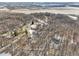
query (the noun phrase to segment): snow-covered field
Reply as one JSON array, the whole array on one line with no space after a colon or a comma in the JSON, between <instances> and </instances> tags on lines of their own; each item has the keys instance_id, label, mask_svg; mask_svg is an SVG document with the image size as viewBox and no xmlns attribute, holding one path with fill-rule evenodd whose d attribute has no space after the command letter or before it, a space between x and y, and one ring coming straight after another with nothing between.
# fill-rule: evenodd
<instances>
[{"instance_id":1,"label":"snow-covered field","mask_svg":"<svg viewBox=\"0 0 79 59\"><path fill-rule=\"evenodd\" d=\"M11 54L9 53L1 53L0 56L11 56Z\"/></svg>"},{"instance_id":2,"label":"snow-covered field","mask_svg":"<svg viewBox=\"0 0 79 59\"><path fill-rule=\"evenodd\" d=\"M46 12L58 14L74 14L79 15L79 8L72 8L68 7L70 8L57 8L45 9L37 9L33 10L27 9L16 9L12 10L6 9L0 9L0 12L5 12L18 13L30 14L31 13L41 13L39 12L45 13Z\"/></svg>"}]
</instances>

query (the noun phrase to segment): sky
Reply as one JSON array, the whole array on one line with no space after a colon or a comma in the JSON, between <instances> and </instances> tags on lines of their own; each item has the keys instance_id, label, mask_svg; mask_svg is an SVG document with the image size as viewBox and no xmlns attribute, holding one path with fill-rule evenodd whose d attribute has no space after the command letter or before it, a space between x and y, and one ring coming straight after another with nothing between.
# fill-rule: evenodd
<instances>
[{"instance_id":1,"label":"sky","mask_svg":"<svg viewBox=\"0 0 79 59\"><path fill-rule=\"evenodd\" d=\"M0 2L79 2L79 0L0 0Z\"/></svg>"}]
</instances>

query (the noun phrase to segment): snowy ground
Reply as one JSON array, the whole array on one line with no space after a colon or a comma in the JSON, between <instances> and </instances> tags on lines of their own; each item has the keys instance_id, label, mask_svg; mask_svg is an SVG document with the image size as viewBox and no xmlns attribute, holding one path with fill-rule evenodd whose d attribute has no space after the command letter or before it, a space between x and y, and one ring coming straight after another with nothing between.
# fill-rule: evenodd
<instances>
[{"instance_id":1,"label":"snowy ground","mask_svg":"<svg viewBox=\"0 0 79 59\"><path fill-rule=\"evenodd\" d=\"M11 54L9 53L1 53L0 56L11 56Z\"/></svg>"}]
</instances>

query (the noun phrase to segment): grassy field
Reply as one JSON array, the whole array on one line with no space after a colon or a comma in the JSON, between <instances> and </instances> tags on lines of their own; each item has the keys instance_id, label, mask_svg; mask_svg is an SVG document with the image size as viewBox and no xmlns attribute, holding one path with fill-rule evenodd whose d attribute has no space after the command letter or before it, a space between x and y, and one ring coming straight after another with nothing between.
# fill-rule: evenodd
<instances>
[{"instance_id":1,"label":"grassy field","mask_svg":"<svg viewBox=\"0 0 79 59\"><path fill-rule=\"evenodd\" d=\"M65 55L72 56L79 55L79 17L78 15L79 11L73 10L6 10L6 11L2 9L2 11L0 8L0 53L7 53L5 54L9 53L13 56L30 56L28 55L33 56L31 55L40 56L38 55L45 56L67 56ZM74 11L76 12L73 12Z\"/></svg>"}]
</instances>

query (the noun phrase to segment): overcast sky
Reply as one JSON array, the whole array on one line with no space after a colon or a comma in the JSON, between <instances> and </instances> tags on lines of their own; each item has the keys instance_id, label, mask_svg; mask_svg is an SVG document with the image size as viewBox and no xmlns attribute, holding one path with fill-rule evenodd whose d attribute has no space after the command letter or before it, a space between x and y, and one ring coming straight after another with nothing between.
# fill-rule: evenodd
<instances>
[{"instance_id":1,"label":"overcast sky","mask_svg":"<svg viewBox=\"0 0 79 59\"><path fill-rule=\"evenodd\" d=\"M0 0L0 2L79 2L79 0Z\"/></svg>"}]
</instances>

